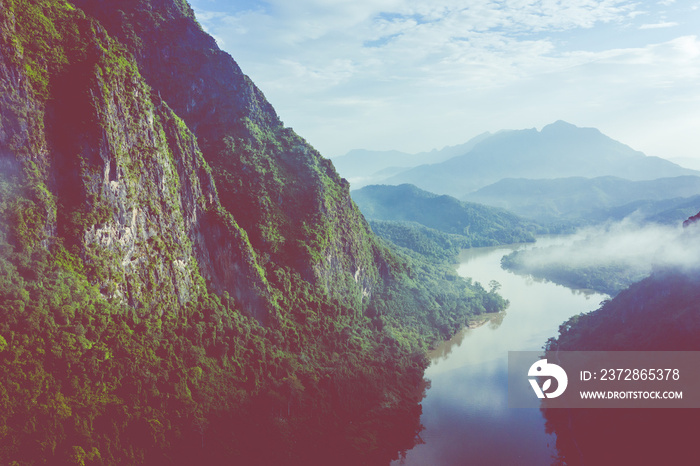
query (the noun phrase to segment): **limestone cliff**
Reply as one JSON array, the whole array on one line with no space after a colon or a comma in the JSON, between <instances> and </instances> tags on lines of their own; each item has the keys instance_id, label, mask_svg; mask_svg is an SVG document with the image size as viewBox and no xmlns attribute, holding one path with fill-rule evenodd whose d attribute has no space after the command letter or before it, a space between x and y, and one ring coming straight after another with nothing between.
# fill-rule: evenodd
<instances>
[{"instance_id":1,"label":"limestone cliff","mask_svg":"<svg viewBox=\"0 0 700 466\"><path fill-rule=\"evenodd\" d=\"M124 301L137 308L144 306L163 312L166 306L188 302L204 290L203 277L220 290L226 290L248 311L264 320L269 291L246 234L221 206L210 168L203 158L194 135L161 97L144 81L130 53L107 34L102 26L65 2L19 5L9 0L0 1L1 48L0 61L0 147L4 176L26 195L28 204L16 214L44 226L28 225L27 229L46 245L58 241L84 258L91 279L100 284L104 294Z\"/></svg>"},{"instance_id":2,"label":"limestone cliff","mask_svg":"<svg viewBox=\"0 0 700 466\"><path fill-rule=\"evenodd\" d=\"M90 278L101 286L104 294L124 301L136 308L162 309L194 299L207 283L220 295L227 293L244 309L262 320L275 305L269 282L271 274L297 274L333 298L343 300L360 310L388 272L382 251L350 197L348 183L339 177L332 165L289 128L285 128L265 96L199 26L187 3L177 0L118 2L114 1L38 2L0 0L2 40L0 63L0 162L29 203L18 211L32 239L46 247L58 241L86 261Z\"/></svg>"},{"instance_id":3,"label":"limestone cliff","mask_svg":"<svg viewBox=\"0 0 700 466\"><path fill-rule=\"evenodd\" d=\"M232 57L219 49L214 40L201 29L188 5L181 0L135 1L131 2L78 0L74 3L97 19L135 55L141 74L196 134L206 160L211 165L223 205L248 234L255 249L277 266L287 267L302 274L306 280L321 284L329 294L342 298L348 298L358 306L379 282L378 264L383 263L367 224L350 198L348 184L338 176L330 161L325 159L290 128L286 128L262 93L240 69Z\"/></svg>"}]
</instances>

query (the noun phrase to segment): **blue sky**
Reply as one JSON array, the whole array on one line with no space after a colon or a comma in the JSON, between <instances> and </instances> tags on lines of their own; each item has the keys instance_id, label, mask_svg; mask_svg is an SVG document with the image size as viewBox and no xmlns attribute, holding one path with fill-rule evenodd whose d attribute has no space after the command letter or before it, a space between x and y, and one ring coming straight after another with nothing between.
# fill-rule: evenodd
<instances>
[{"instance_id":1,"label":"blue sky","mask_svg":"<svg viewBox=\"0 0 700 466\"><path fill-rule=\"evenodd\" d=\"M627 1L621 0L286 0L257 1L190 0L200 22L262 90L285 122L329 158L356 148L418 152L461 143L485 131L540 127L560 119L581 126L591 126L651 156L700 158L700 0Z\"/></svg>"}]
</instances>

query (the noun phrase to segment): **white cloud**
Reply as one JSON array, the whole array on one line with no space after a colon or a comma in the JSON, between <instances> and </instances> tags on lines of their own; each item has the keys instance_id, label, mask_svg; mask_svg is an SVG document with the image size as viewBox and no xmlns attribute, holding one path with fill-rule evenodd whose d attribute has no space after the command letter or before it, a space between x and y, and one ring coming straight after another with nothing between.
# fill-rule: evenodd
<instances>
[{"instance_id":1,"label":"white cloud","mask_svg":"<svg viewBox=\"0 0 700 466\"><path fill-rule=\"evenodd\" d=\"M673 27L678 26L678 22L661 22L657 23L649 24L644 24L638 27L642 30L647 29L656 29Z\"/></svg>"},{"instance_id":2,"label":"white cloud","mask_svg":"<svg viewBox=\"0 0 700 466\"><path fill-rule=\"evenodd\" d=\"M577 124L596 127L631 144L638 140L653 145L652 137L674 120L677 128L698 120L696 109L681 103L700 96L698 41L683 24L692 23L687 0L661 6L628 0L382 0L270 0L264 3L251 2L227 12L221 2L194 0L193 5L202 24L220 41L271 100L284 120L327 155L337 155L355 147L418 151L460 143L481 131L540 126L562 118ZM686 137L685 149L678 142L676 156L689 156L691 145ZM642 34L657 34L650 42ZM675 36L659 35L678 30Z\"/></svg>"}]
</instances>

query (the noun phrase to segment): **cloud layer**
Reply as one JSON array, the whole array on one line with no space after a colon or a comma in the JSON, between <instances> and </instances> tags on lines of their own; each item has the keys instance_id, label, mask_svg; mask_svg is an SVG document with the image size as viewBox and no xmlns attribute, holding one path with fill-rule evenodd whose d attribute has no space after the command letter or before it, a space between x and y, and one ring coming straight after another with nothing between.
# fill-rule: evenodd
<instances>
[{"instance_id":1,"label":"cloud layer","mask_svg":"<svg viewBox=\"0 0 700 466\"><path fill-rule=\"evenodd\" d=\"M634 147L656 155L685 156L700 155L689 149L688 138L700 121L692 101L700 99L700 43L693 29L700 15L695 1L634 2L626 0L437 0L429 2L414 0L280 0L236 2L235 6L216 0L193 0L198 19L264 91L284 120L327 155L339 155L352 148L397 149L414 152L462 142L482 131L541 126L561 118L583 126L594 126Z\"/></svg>"}]
</instances>

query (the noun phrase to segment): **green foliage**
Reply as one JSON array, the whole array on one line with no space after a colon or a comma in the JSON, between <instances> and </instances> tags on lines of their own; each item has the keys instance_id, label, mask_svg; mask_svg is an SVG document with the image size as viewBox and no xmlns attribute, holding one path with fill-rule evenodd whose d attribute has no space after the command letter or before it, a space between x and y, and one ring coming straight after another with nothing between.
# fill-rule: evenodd
<instances>
[{"instance_id":1,"label":"green foliage","mask_svg":"<svg viewBox=\"0 0 700 466\"><path fill-rule=\"evenodd\" d=\"M53 197L41 183L21 182L17 176L13 177L0 175L0 238L4 237L19 248L26 251L31 251L45 238L46 219L55 211Z\"/></svg>"},{"instance_id":2,"label":"green foliage","mask_svg":"<svg viewBox=\"0 0 700 466\"><path fill-rule=\"evenodd\" d=\"M22 58L15 57L16 60L23 60L23 67L26 74L29 78L38 96L45 99L49 97L50 76L66 65L68 61L65 48L66 41L76 41L79 36L75 25L72 21L76 15L75 8L64 0L55 1L43 0L29 2L18 0L6 0L7 8L4 14L13 15L18 27L14 36L18 48L22 53Z\"/></svg>"},{"instance_id":3,"label":"green foliage","mask_svg":"<svg viewBox=\"0 0 700 466\"><path fill-rule=\"evenodd\" d=\"M410 447L419 428L417 413L412 407L422 397L422 371L426 364L417 335L402 336L400 353L389 334L372 328L363 316L335 301L323 301L298 275L281 269L276 275L280 288L299 290L279 297L287 313L278 315L268 329L211 295L174 312L139 318L126 306L108 301L71 263L70 254L59 246L53 252L28 255L4 243L0 266L0 360L3 371L0 456L3 463L145 464L238 461L262 464L289 462L293 457L317 464L341 453L350 465L373 457L391 459L399 449ZM391 441L394 429L402 429L409 434ZM325 438L328 444L319 448L317 442Z\"/></svg>"},{"instance_id":4,"label":"green foliage","mask_svg":"<svg viewBox=\"0 0 700 466\"><path fill-rule=\"evenodd\" d=\"M601 309L573 317L559 327L559 337L548 340L546 347L548 352L566 351L700 351L700 272L696 270L662 270L622 291L613 299L602 303ZM695 430L689 427L695 425L697 414L693 409L578 409L572 410L544 409L548 432L556 433L556 444L562 463L577 464L582 460L591 464L683 464L695 455Z\"/></svg>"},{"instance_id":5,"label":"green foliage","mask_svg":"<svg viewBox=\"0 0 700 466\"><path fill-rule=\"evenodd\" d=\"M468 239L470 245L474 247L535 241L533 234L546 232L540 226L501 209L463 202L446 195L440 196L422 190L412 185L396 186L368 186L352 192L353 198L367 218L377 220L415 222L445 233L462 236Z\"/></svg>"},{"instance_id":6,"label":"green foliage","mask_svg":"<svg viewBox=\"0 0 700 466\"><path fill-rule=\"evenodd\" d=\"M697 308L700 301L700 289L697 285L700 280L700 274L696 271L659 270L649 277L634 284L621 292L611 300L603 302L601 308L590 313L575 316L560 326L558 338L548 341L548 349L577 350L625 350L629 351L676 350L697 350L700 346L697 335L700 330L700 313Z\"/></svg>"},{"instance_id":7,"label":"green foliage","mask_svg":"<svg viewBox=\"0 0 700 466\"><path fill-rule=\"evenodd\" d=\"M537 262L538 249L536 249L515 251L503 257L501 261L503 268L522 274L528 274L573 288L582 289L589 289L608 294L613 296L630 285L648 276L650 272L648 266L622 262L603 262L590 265L574 264L566 261L564 256L559 261L545 262ZM602 262L606 258L601 258Z\"/></svg>"},{"instance_id":8,"label":"green foliage","mask_svg":"<svg viewBox=\"0 0 700 466\"><path fill-rule=\"evenodd\" d=\"M445 233L422 225L415 222L403 222L371 220L370 225L374 233L400 247L409 249L434 261L455 263L460 250L468 248L472 245L469 240L463 236Z\"/></svg>"},{"instance_id":9,"label":"green foliage","mask_svg":"<svg viewBox=\"0 0 700 466\"><path fill-rule=\"evenodd\" d=\"M439 341L450 337L480 314L498 312L505 309L509 302L500 296L495 288L487 293L479 283L474 283L457 275L453 268L445 263L437 264L429 262L424 256L407 249L398 249L394 247L392 251L398 262L390 266L395 270L403 270L386 283L384 289L373 298L365 314L370 317L377 328L384 329L388 327L392 335L400 335L402 339L412 339L418 337L422 340L424 349ZM410 349L410 344L406 343L405 349Z\"/></svg>"}]
</instances>

